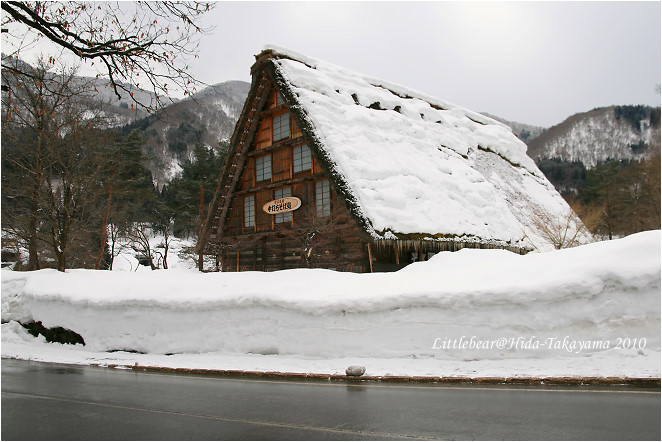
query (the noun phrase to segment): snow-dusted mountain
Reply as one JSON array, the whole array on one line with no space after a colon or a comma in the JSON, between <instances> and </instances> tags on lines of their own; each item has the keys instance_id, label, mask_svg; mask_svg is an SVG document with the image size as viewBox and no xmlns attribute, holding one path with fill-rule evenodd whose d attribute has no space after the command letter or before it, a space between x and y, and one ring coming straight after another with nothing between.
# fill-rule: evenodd
<instances>
[{"instance_id":1,"label":"snow-dusted mountain","mask_svg":"<svg viewBox=\"0 0 662 442\"><path fill-rule=\"evenodd\" d=\"M528 144L532 140L538 136L546 130L545 128L507 120L498 116L485 112L481 112L482 114L505 124L509 126L518 137L519 139Z\"/></svg>"},{"instance_id":2,"label":"snow-dusted mountain","mask_svg":"<svg viewBox=\"0 0 662 442\"><path fill-rule=\"evenodd\" d=\"M141 130L145 142L144 151L148 159L147 167L152 173L154 181L159 187L171 180L181 169L181 165L191 158L194 147L198 142L215 148L221 140L228 140L231 136L249 90L250 84L242 81L230 81L210 86L187 98L179 101L170 97L161 97L161 109L151 115L142 107L135 105L128 92L119 89L119 98L106 78L75 76L74 81L74 89L82 92L75 98L104 118L103 125L107 128L118 128L126 134L135 129ZM138 102L155 105L156 97L154 93L128 85L124 85ZM8 57L3 54L2 59L3 66L11 66L23 72L31 72L34 67L17 58ZM2 75L3 91L15 89L17 80L13 75ZM57 74L48 72L47 76L55 78Z\"/></svg>"},{"instance_id":3,"label":"snow-dusted mountain","mask_svg":"<svg viewBox=\"0 0 662 442\"><path fill-rule=\"evenodd\" d=\"M77 77L80 86L95 92L87 99L95 103L90 103L90 107L94 106L100 109L106 121L107 127L116 127L125 125L146 117L150 114L144 108L135 104L128 93L123 90L118 89L119 98L110 84L109 81L103 78ZM125 85L129 91L133 94L136 100L142 103L151 104L155 103L155 94L131 85ZM161 98L166 102L175 102L176 100L169 97Z\"/></svg>"},{"instance_id":4,"label":"snow-dusted mountain","mask_svg":"<svg viewBox=\"0 0 662 442\"><path fill-rule=\"evenodd\" d=\"M76 100L95 110L96 115L103 117L103 126L110 128L125 125L148 116L149 114L144 108L134 104L129 94L133 94L135 100L147 105L156 105L156 97L154 93L129 84L119 83L119 85L128 91L118 88L117 94L112 87L108 79L103 77L74 76L69 89L74 92ZM25 73L35 72L36 68L20 59L2 54L2 62L3 68L10 67ZM18 79L11 74L3 75L2 80L3 85L9 90L18 87ZM47 71L43 77L58 82L62 80L55 71ZM160 100L164 103L175 103L177 99L162 96Z\"/></svg>"},{"instance_id":5,"label":"snow-dusted mountain","mask_svg":"<svg viewBox=\"0 0 662 442\"><path fill-rule=\"evenodd\" d=\"M231 136L249 90L250 84L242 81L228 81L208 87L188 98L169 105L152 115L128 125L125 129L129 131L135 129L141 130L145 141L145 148L148 158L147 166L152 173L154 182L160 187L170 181L181 169L181 165L192 158L193 149L198 142L207 146L216 147L220 141L228 140Z\"/></svg>"},{"instance_id":6,"label":"snow-dusted mountain","mask_svg":"<svg viewBox=\"0 0 662 442\"><path fill-rule=\"evenodd\" d=\"M557 158L568 162L579 161L589 168L609 159L619 159L641 160L650 150L646 148L660 139L660 109L644 106L609 106L573 115L561 123L546 130L537 137L528 142L528 154L535 160L550 158Z\"/></svg>"}]
</instances>

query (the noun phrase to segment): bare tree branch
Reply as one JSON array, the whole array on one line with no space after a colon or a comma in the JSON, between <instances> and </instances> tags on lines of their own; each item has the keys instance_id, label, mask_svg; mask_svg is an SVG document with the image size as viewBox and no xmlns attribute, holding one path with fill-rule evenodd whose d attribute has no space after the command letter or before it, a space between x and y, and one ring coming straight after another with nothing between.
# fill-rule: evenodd
<instances>
[{"instance_id":1,"label":"bare tree branch","mask_svg":"<svg viewBox=\"0 0 662 442\"><path fill-rule=\"evenodd\" d=\"M199 83L189 74L185 58L197 56L198 42L197 38L207 31L197 24L201 16L213 8L213 2L128 2L124 3L108 2L45 2L5 1L0 4L5 15L1 24L8 32L3 32L3 39L11 41L20 53L20 48L27 45L26 34L32 34L37 38L45 38L61 48L92 64L97 62L103 74L107 76L116 95L122 99L121 91L127 93L137 105L149 111L157 109L172 88L181 89L185 95L191 94ZM140 80L155 93L155 102L141 100L133 95L131 86L140 87ZM17 70L15 66L6 66L3 60L3 68ZM17 27L19 31L9 32L8 27Z\"/></svg>"}]
</instances>

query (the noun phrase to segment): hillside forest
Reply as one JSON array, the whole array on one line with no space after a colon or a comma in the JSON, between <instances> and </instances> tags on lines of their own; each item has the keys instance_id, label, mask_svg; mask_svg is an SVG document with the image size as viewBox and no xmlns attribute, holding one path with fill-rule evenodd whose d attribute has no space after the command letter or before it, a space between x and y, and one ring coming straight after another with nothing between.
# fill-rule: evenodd
<instances>
[{"instance_id":1,"label":"hillside forest","mask_svg":"<svg viewBox=\"0 0 662 442\"><path fill-rule=\"evenodd\" d=\"M183 120L166 132L164 149L174 153L179 160L179 173L165 184L159 184L147 166L159 162L151 158L149 125L140 120L124 126L113 126L103 108L96 104L89 88L71 70L53 74L44 66L37 66L32 74L20 81L3 71L2 114L2 228L3 262L19 259L11 253L25 251L15 269L32 270L49 267L62 271L72 268L112 269L119 239L128 238L137 256L153 269L167 268L168 240L173 237L196 239L201 227L200 222L214 193L218 176L228 145L225 137L211 144L203 142L202 129ZM631 149L647 153L638 160L609 160L590 168L578 161L570 162L555 158L538 159L538 165L581 217L588 229L602 238L613 238L644 230L660 229L660 142L655 138L651 143L632 145ZM617 106L618 118L637 121L647 117L653 127L660 127L660 109L652 110ZM151 121L168 111L166 107L150 117ZM163 239L154 245L154 233Z\"/></svg>"},{"instance_id":2,"label":"hillside forest","mask_svg":"<svg viewBox=\"0 0 662 442\"><path fill-rule=\"evenodd\" d=\"M541 158L536 164L578 214L588 229L599 239L611 239L646 230L660 229L660 135L651 138L649 144L641 141L629 145L630 153L638 155L638 159L615 159L609 158L600 162L594 167L587 168L582 161L569 161L558 158ZM615 106L613 112L616 120L624 120L636 130L640 127L642 122L646 122L653 132L659 134L660 124L660 108L653 108L642 106ZM588 151L592 146L588 145L582 147Z\"/></svg>"},{"instance_id":3,"label":"hillside forest","mask_svg":"<svg viewBox=\"0 0 662 442\"><path fill-rule=\"evenodd\" d=\"M17 268L28 270L53 267L61 271L70 268L112 269L118 238L129 238L136 253L152 268L167 268L168 239L174 236L185 237L198 235L200 215L213 195L215 183L228 143L219 142L214 147L196 143L191 153L181 165L181 174L158 190L146 165L149 159L144 150L145 134L133 126L108 127L107 116L91 99L89 88L77 81L73 71L52 74L44 67L36 67L30 77L22 77L20 83L9 73L3 72L2 117L2 217L3 262L12 259L8 255L20 248L28 254ZM151 244L155 232L165 239L162 244ZM187 135L186 127L175 134Z\"/></svg>"}]
</instances>

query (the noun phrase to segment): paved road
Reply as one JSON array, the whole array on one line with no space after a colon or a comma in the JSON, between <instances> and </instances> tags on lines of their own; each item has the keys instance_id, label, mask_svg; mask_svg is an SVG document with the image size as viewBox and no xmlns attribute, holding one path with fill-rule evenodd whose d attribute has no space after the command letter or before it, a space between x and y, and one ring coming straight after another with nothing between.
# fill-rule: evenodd
<instances>
[{"instance_id":1,"label":"paved road","mask_svg":"<svg viewBox=\"0 0 662 442\"><path fill-rule=\"evenodd\" d=\"M660 391L635 389L525 388L498 386L481 387L323 383L244 380L206 376L168 375L88 367L48 364L2 359L2 440L63 440L301 440L482 439L585 440L660 439Z\"/></svg>"}]
</instances>

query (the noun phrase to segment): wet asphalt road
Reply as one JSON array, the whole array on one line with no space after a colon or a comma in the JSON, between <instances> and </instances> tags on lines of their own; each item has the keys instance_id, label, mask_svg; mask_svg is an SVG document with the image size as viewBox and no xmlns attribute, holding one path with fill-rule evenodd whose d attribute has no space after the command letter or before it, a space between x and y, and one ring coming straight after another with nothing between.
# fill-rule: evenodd
<instances>
[{"instance_id":1,"label":"wet asphalt road","mask_svg":"<svg viewBox=\"0 0 662 442\"><path fill-rule=\"evenodd\" d=\"M462 386L358 384L244 380L218 377L144 373L122 370L39 363L2 359L2 440L373 440L433 439L492 440L660 440L660 391L618 388L545 388L493 386L477 387Z\"/></svg>"}]
</instances>

